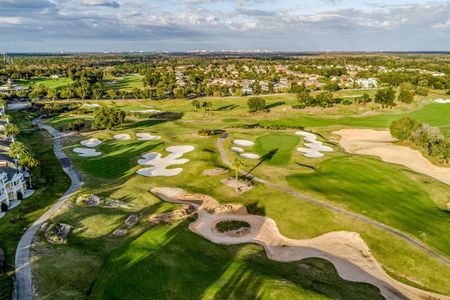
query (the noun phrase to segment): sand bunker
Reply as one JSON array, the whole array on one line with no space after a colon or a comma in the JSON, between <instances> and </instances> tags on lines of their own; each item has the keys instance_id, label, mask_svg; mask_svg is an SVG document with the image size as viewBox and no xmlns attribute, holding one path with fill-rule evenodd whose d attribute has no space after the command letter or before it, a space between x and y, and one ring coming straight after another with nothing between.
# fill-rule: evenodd
<instances>
[{"instance_id":1,"label":"sand bunker","mask_svg":"<svg viewBox=\"0 0 450 300\"><path fill-rule=\"evenodd\" d=\"M192 151L196 148L193 146L172 146L165 149L170 154L163 158L161 154L157 152L153 152L143 155L143 159L138 160L138 164L142 166L151 166L148 168L143 168L137 171L137 174L144 176L150 177L161 176L175 176L181 173L184 170L181 168L168 169L166 168L172 165L178 165L187 163L190 160L186 159L180 159L184 154Z\"/></svg>"},{"instance_id":2,"label":"sand bunker","mask_svg":"<svg viewBox=\"0 0 450 300\"><path fill-rule=\"evenodd\" d=\"M340 143L343 148L348 152L356 154L369 155L374 155L380 157L384 162L399 164L407 167L415 171L432 177L450 186L450 168L436 166L428 160L418 151L405 146L401 146L393 144L394 140L389 131L383 131L368 129L345 129L333 133L341 136Z\"/></svg>"},{"instance_id":3,"label":"sand bunker","mask_svg":"<svg viewBox=\"0 0 450 300\"><path fill-rule=\"evenodd\" d=\"M137 136L137 140L146 141L157 140L161 138L160 136L155 136L151 134L147 133L137 133L136 136Z\"/></svg>"},{"instance_id":4,"label":"sand bunker","mask_svg":"<svg viewBox=\"0 0 450 300\"><path fill-rule=\"evenodd\" d=\"M302 136L304 140L304 145L308 148L302 147L297 148L297 151L303 153L304 156L310 158L319 158L324 156L322 152L332 152L333 150L332 148L324 145L319 141L317 139L317 135L316 135L312 133L301 130L296 132L296 135Z\"/></svg>"},{"instance_id":5,"label":"sand bunker","mask_svg":"<svg viewBox=\"0 0 450 300\"><path fill-rule=\"evenodd\" d=\"M239 155L243 158L250 159L251 159L255 160L260 158L260 156L256 154L250 153L243 153Z\"/></svg>"},{"instance_id":6,"label":"sand bunker","mask_svg":"<svg viewBox=\"0 0 450 300\"><path fill-rule=\"evenodd\" d=\"M80 144L86 147L96 147L102 143L103 142L98 139L91 138L91 139L81 141Z\"/></svg>"},{"instance_id":7,"label":"sand bunker","mask_svg":"<svg viewBox=\"0 0 450 300\"><path fill-rule=\"evenodd\" d=\"M113 136L113 139L118 140L130 140L131 138L132 137L128 134L117 134Z\"/></svg>"},{"instance_id":8,"label":"sand bunker","mask_svg":"<svg viewBox=\"0 0 450 300\"><path fill-rule=\"evenodd\" d=\"M450 99L438 99L434 100L436 103L445 104L450 103Z\"/></svg>"},{"instance_id":9,"label":"sand bunker","mask_svg":"<svg viewBox=\"0 0 450 300\"><path fill-rule=\"evenodd\" d=\"M239 147L231 147L230 149L235 152L239 153L243 153L244 151L245 150Z\"/></svg>"},{"instance_id":10,"label":"sand bunker","mask_svg":"<svg viewBox=\"0 0 450 300\"><path fill-rule=\"evenodd\" d=\"M388 275L372 255L368 247L358 233L345 231L331 232L315 238L306 240L298 240L287 238L280 233L274 220L268 217L247 214L245 207L238 205L220 205L214 198L200 194L189 194L179 188L152 188L151 192L166 201L182 204L190 204L197 209L198 218L189 225L189 229L212 242L225 245L249 243L255 243L264 247L268 257L273 260L283 262L289 262L296 261L311 257L316 257L328 260L335 266L338 273L343 279L358 282L366 282L379 288L382 295L388 299L450 299L448 297L415 288L399 282ZM251 226L245 234L237 236L220 235L215 228L217 223L227 220L234 220L246 222Z\"/></svg>"},{"instance_id":11,"label":"sand bunker","mask_svg":"<svg viewBox=\"0 0 450 300\"><path fill-rule=\"evenodd\" d=\"M129 112L136 113L161 113L161 111L160 110L148 109L146 110L134 110Z\"/></svg>"},{"instance_id":12,"label":"sand bunker","mask_svg":"<svg viewBox=\"0 0 450 300\"><path fill-rule=\"evenodd\" d=\"M81 157L94 157L102 155L102 153L97 151L96 149L88 148L74 148L73 151L79 155Z\"/></svg>"},{"instance_id":13,"label":"sand bunker","mask_svg":"<svg viewBox=\"0 0 450 300\"><path fill-rule=\"evenodd\" d=\"M235 140L232 142L236 145L246 147L250 147L254 145L254 142L246 140Z\"/></svg>"},{"instance_id":14,"label":"sand bunker","mask_svg":"<svg viewBox=\"0 0 450 300\"><path fill-rule=\"evenodd\" d=\"M98 104L83 104L83 106L90 107L100 107L100 105Z\"/></svg>"}]
</instances>

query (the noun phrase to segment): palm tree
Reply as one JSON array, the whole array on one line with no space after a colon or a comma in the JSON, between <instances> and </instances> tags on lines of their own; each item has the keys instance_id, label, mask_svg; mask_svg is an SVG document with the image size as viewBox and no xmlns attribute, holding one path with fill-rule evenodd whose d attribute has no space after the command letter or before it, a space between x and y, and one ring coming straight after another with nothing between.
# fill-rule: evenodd
<instances>
[{"instance_id":1,"label":"palm tree","mask_svg":"<svg viewBox=\"0 0 450 300\"><path fill-rule=\"evenodd\" d=\"M240 171L244 166L244 164L240 157L237 155L236 155L233 161L231 166L235 172L235 179L238 180L238 176Z\"/></svg>"},{"instance_id":2,"label":"palm tree","mask_svg":"<svg viewBox=\"0 0 450 300\"><path fill-rule=\"evenodd\" d=\"M20 130L15 124L9 123L5 126L4 134L7 136L15 137L16 136L19 134L20 134Z\"/></svg>"}]
</instances>

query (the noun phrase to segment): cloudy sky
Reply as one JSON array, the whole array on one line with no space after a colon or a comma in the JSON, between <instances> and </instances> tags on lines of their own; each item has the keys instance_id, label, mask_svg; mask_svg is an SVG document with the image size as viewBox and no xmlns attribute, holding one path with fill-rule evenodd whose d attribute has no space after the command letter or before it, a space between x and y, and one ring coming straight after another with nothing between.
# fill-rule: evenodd
<instances>
[{"instance_id":1,"label":"cloudy sky","mask_svg":"<svg viewBox=\"0 0 450 300\"><path fill-rule=\"evenodd\" d=\"M311 51L338 50L348 51L357 50L390 50L405 51L409 50L432 51L450 50L450 1L384 0L243 0L0 0L0 52L119 51L186 51L203 49L210 50L250 50L257 49Z\"/></svg>"}]
</instances>

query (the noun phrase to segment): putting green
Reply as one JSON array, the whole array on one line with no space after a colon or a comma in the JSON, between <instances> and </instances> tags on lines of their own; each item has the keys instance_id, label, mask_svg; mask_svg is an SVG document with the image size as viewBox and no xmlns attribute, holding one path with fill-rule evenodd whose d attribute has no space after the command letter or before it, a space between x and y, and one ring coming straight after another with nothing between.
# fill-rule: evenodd
<instances>
[{"instance_id":1,"label":"putting green","mask_svg":"<svg viewBox=\"0 0 450 300\"><path fill-rule=\"evenodd\" d=\"M294 135L276 134L270 134L257 138L255 146L255 151L260 154L262 159L265 159L266 163L274 165L281 165L286 164L290 161L292 153L297 145L299 144L300 138Z\"/></svg>"},{"instance_id":2,"label":"putting green","mask_svg":"<svg viewBox=\"0 0 450 300\"><path fill-rule=\"evenodd\" d=\"M186 222L175 227L168 225L159 225L146 232L135 240L114 252L100 273L91 293L91 299L330 299L381 299L378 289L367 284L346 281L340 278L331 263L318 259L308 259L292 263L282 263L270 261L260 247L255 245L237 246L216 245L189 231Z\"/></svg>"}]
</instances>

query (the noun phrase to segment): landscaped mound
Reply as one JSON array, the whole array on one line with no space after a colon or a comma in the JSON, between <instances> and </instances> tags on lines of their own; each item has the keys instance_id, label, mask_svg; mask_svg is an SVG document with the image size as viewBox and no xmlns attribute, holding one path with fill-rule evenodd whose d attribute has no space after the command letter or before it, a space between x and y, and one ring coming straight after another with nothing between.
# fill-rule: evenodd
<instances>
[{"instance_id":1,"label":"landscaped mound","mask_svg":"<svg viewBox=\"0 0 450 300\"><path fill-rule=\"evenodd\" d=\"M70 226L66 224L60 223L54 223L56 224L51 224L47 229L45 235L47 241L53 244L61 244L65 243L70 230Z\"/></svg>"},{"instance_id":2,"label":"landscaped mound","mask_svg":"<svg viewBox=\"0 0 450 300\"><path fill-rule=\"evenodd\" d=\"M178 165L187 163L190 160L186 159L180 159L183 155L194 150L196 148L193 146L172 146L165 149L170 154L163 158L161 154L157 152L153 152L143 155L143 159L138 160L138 164L142 166L151 166L151 167L138 170L137 174L149 177L160 176L175 176L181 173L183 170L182 168L168 169L167 168L172 165Z\"/></svg>"},{"instance_id":3,"label":"landscaped mound","mask_svg":"<svg viewBox=\"0 0 450 300\"><path fill-rule=\"evenodd\" d=\"M216 224L216 228L219 232L224 233L232 231L242 231L242 233L246 229L250 228L250 224L244 221L238 220L224 220L226 221L221 221Z\"/></svg>"}]
</instances>

